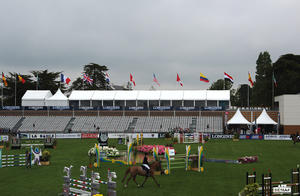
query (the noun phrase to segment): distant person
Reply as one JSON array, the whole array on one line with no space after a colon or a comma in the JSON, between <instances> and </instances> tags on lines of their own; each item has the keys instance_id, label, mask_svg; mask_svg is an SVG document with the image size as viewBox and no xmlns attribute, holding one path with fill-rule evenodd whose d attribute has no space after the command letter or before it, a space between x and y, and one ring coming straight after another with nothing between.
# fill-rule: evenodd
<instances>
[{"instance_id":1,"label":"distant person","mask_svg":"<svg viewBox=\"0 0 300 196\"><path fill-rule=\"evenodd\" d=\"M31 154L27 149L25 153L26 159L26 168L31 168Z\"/></svg>"}]
</instances>

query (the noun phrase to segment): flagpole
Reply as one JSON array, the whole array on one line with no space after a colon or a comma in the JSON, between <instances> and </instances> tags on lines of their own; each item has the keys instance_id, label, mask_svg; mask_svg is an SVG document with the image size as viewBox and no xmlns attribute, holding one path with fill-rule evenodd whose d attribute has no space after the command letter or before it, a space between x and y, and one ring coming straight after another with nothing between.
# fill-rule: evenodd
<instances>
[{"instance_id":1,"label":"flagpole","mask_svg":"<svg viewBox=\"0 0 300 196\"><path fill-rule=\"evenodd\" d=\"M16 100L17 100L16 96L17 90L17 74L15 74L15 107L17 102Z\"/></svg>"},{"instance_id":2,"label":"flagpole","mask_svg":"<svg viewBox=\"0 0 300 196\"><path fill-rule=\"evenodd\" d=\"M274 77L273 79L274 75L274 71L273 70L272 81L272 109L274 109Z\"/></svg>"},{"instance_id":3,"label":"flagpole","mask_svg":"<svg viewBox=\"0 0 300 196\"><path fill-rule=\"evenodd\" d=\"M36 90L38 90L38 72L37 74L37 81L36 86Z\"/></svg>"},{"instance_id":4,"label":"flagpole","mask_svg":"<svg viewBox=\"0 0 300 196\"><path fill-rule=\"evenodd\" d=\"M250 88L248 84L248 109L250 106L250 95L249 91L251 90L249 90Z\"/></svg>"},{"instance_id":5,"label":"flagpole","mask_svg":"<svg viewBox=\"0 0 300 196\"><path fill-rule=\"evenodd\" d=\"M2 87L2 95L1 104L3 110L3 101L4 97L3 92L4 85L4 81L3 80Z\"/></svg>"}]
</instances>

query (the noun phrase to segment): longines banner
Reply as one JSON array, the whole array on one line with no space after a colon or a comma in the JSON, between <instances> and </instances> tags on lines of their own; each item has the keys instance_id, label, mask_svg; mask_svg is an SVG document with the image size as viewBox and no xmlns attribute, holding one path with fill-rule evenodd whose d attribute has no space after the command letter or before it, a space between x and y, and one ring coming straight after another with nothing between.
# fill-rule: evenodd
<instances>
[{"instance_id":1,"label":"longines banner","mask_svg":"<svg viewBox=\"0 0 300 196\"><path fill-rule=\"evenodd\" d=\"M211 137L211 139L232 139L234 135L230 135L220 134L212 134Z\"/></svg>"}]
</instances>

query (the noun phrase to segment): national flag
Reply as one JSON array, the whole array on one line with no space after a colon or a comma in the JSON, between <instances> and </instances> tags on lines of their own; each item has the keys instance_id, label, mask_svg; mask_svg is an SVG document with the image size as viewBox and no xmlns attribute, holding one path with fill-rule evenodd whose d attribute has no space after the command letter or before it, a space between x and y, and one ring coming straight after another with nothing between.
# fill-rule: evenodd
<instances>
[{"instance_id":1,"label":"national flag","mask_svg":"<svg viewBox=\"0 0 300 196\"><path fill-rule=\"evenodd\" d=\"M106 73L105 76L105 80L108 84L110 81L110 79L108 73Z\"/></svg>"},{"instance_id":2,"label":"national flag","mask_svg":"<svg viewBox=\"0 0 300 196\"><path fill-rule=\"evenodd\" d=\"M183 87L183 84L177 72L177 77L176 81L180 83L179 84Z\"/></svg>"},{"instance_id":3,"label":"national flag","mask_svg":"<svg viewBox=\"0 0 300 196\"><path fill-rule=\"evenodd\" d=\"M132 82L135 87L136 85L136 84L131 73L130 74L130 82Z\"/></svg>"},{"instance_id":4,"label":"national flag","mask_svg":"<svg viewBox=\"0 0 300 196\"><path fill-rule=\"evenodd\" d=\"M208 83L209 82L208 78L201 73L200 74L200 81L202 81Z\"/></svg>"},{"instance_id":5,"label":"national flag","mask_svg":"<svg viewBox=\"0 0 300 196\"><path fill-rule=\"evenodd\" d=\"M252 89L253 85L254 85L252 80L251 77L250 73L248 71L248 81L250 82L250 86Z\"/></svg>"},{"instance_id":6,"label":"national flag","mask_svg":"<svg viewBox=\"0 0 300 196\"><path fill-rule=\"evenodd\" d=\"M23 84L26 82L24 78L23 78L19 75L18 74L18 78L21 83L22 81L22 85Z\"/></svg>"},{"instance_id":7,"label":"national flag","mask_svg":"<svg viewBox=\"0 0 300 196\"><path fill-rule=\"evenodd\" d=\"M272 76L275 87L277 88L277 82L274 75L274 73L273 71L273 76Z\"/></svg>"},{"instance_id":8,"label":"national flag","mask_svg":"<svg viewBox=\"0 0 300 196\"><path fill-rule=\"evenodd\" d=\"M93 79L92 79L84 73L83 76L83 80L86 81L91 85L92 85L93 81Z\"/></svg>"},{"instance_id":9,"label":"national flag","mask_svg":"<svg viewBox=\"0 0 300 196\"><path fill-rule=\"evenodd\" d=\"M61 82L63 82L67 84L69 84L71 80L69 77L65 78L67 77L63 75L65 74L61 74Z\"/></svg>"},{"instance_id":10,"label":"national flag","mask_svg":"<svg viewBox=\"0 0 300 196\"><path fill-rule=\"evenodd\" d=\"M154 73L153 74L153 82L155 82L159 87L160 85Z\"/></svg>"},{"instance_id":11,"label":"national flag","mask_svg":"<svg viewBox=\"0 0 300 196\"><path fill-rule=\"evenodd\" d=\"M6 79L3 72L2 73L2 78L4 85L4 86L8 86Z\"/></svg>"},{"instance_id":12,"label":"national flag","mask_svg":"<svg viewBox=\"0 0 300 196\"><path fill-rule=\"evenodd\" d=\"M225 72L224 73L224 79L228 79L229 80L233 83L233 79L232 76L231 76Z\"/></svg>"}]
</instances>

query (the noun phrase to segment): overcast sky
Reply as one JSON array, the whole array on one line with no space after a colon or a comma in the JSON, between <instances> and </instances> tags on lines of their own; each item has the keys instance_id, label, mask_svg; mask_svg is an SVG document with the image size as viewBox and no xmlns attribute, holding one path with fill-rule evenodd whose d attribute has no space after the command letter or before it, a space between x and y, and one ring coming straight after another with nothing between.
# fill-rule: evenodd
<instances>
[{"instance_id":1,"label":"overcast sky","mask_svg":"<svg viewBox=\"0 0 300 196\"><path fill-rule=\"evenodd\" d=\"M257 57L260 52L268 50L274 63L281 55L288 53L299 54L300 50L300 0L211 0L207 1L193 0L104 0L3 0L0 3L0 71L6 72L18 72L26 74L33 70L63 71L66 76L70 76L72 80L80 76L84 65L92 62L108 66L112 83L123 85L129 78L129 73L132 73L137 84L136 89L149 89L153 82L153 72L162 86L156 89L205 89L209 87L212 82L223 77L224 71L232 75L236 86L242 83L247 83L247 75L248 71L254 76ZM211 82L207 84L198 80L201 71ZM176 82L176 73L179 73L184 85L182 88Z\"/></svg>"}]
</instances>

